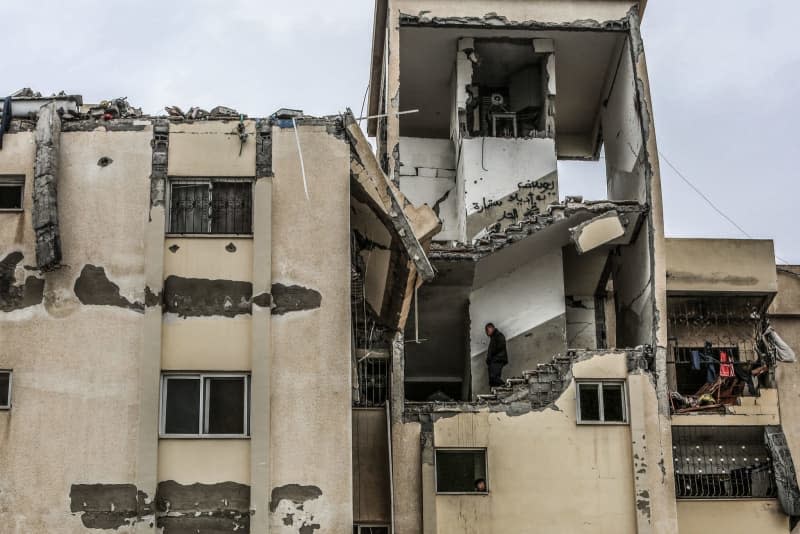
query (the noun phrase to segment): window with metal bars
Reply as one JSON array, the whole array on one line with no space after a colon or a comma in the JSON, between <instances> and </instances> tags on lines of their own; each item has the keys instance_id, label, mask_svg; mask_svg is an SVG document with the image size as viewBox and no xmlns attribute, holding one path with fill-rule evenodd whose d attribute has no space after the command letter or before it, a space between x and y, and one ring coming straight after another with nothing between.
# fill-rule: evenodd
<instances>
[{"instance_id":1,"label":"window with metal bars","mask_svg":"<svg viewBox=\"0 0 800 534\"><path fill-rule=\"evenodd\" d=\"M389 374L389 359L384 357L366 357L358 361L359 396L354 403L355 407L365 408L370 407L380 407L385 405L388 396Z\"/></svg>"},{"instance_id":2,"label":"window with metal bars","mask_svg":"<svg viewBox=\"0 0 800 534\"><path fill-rule=\"evenodd\" d=\"M685 499L774 498L777 494L771 456L764 442L764 427L694 427L673 427L673 453L677 498Z\"/></svg>"},{"instance_id":3,"label":"window with metal bars","mask_svg":"<svg viewBox=\"0 0 800 534\"><path fill-rule=\"evenodd\" d=\"M169 234L252 234L252 181L245 179L213 178L209 179L170 179L170 190Z\"/></svg>"}]
</instances>

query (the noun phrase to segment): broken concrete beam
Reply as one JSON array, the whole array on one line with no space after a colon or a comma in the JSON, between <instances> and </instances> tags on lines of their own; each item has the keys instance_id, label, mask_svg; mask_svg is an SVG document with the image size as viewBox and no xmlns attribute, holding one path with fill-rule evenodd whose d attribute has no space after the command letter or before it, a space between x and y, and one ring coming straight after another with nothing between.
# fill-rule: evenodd
<instances>
[{"instance_id":1,"label":"broken concrete beam","mask_svg":"<svg viewBox=\"0 0 800 534\"><path fill-rule=\"evenodd\" d=\"M421 243L425 243L441 229L441 222L429 206L414 207L405 197L399 189L386 175L381 168L363 132L349 109L343 120L347 137L352 149L351 164L351 175L353 182L369 198L375 209L391 222L392 227L414 267L422 279L428 281L434 278L435 272Z\"/></svg>"},{"instance_id":2,"label":"broken concrete beam","mask_svg":"<svg viewBox=\"0 0 800 534\"><path fill-rule=\"evenodd\" d=\"M575 245L579 254L584 254L611 242L625 234L625 230L617 211L610 211L570 229L571 239Z\"/></svg>"},{"instance_id":3,"label":"broken concrete beam","mask_svg":"<svg viewBox=\"0 0 800 534\"><path fill-rule=\"evenodd\" d=\"M60 267L62 255L58 217L57 190L59 147L60 149L61 120L54 102L42 107L39 111L35 135L36 150L34 171L32 220L36 241L36 259L38 269L51 270Z\"/></svg>"}]
</instances>

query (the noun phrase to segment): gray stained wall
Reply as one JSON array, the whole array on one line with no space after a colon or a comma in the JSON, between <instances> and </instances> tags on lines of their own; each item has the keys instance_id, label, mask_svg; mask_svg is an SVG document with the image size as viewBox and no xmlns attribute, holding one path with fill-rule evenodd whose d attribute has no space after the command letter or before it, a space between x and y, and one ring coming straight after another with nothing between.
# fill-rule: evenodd
<instances>
[{"instance_id":1,"label":"gray stained wall","mask_svg":"<svg viewBox=\"0 0 800 534\"><path fill-rule=\"evenodd\" d=\"M0 213L0 369L13 369L13 407L0 415L0 531L11 534L35 532L82 533L90 531L247 532L251 526L271 524L273 532L346 532L352 528L352 484L351 473L350 292L350 149L334 121L299 120L309 198L305 197L294 131L266 125L256 141L256 121L245 121L248 138L240 157L236 121L178 122L121 119L98 124L91 120L65 121L59 138L56 171L61 260L59 268L38 268L33 196L37 145L31 123L20 122L5 136L0 158L0 174L25 175L24 210ZM158 422L159 370L253 372L254 400L266 389L272 404L251 406L251 440L164 440L154 434ZM254 200L268 219L256 219L255 236L211 238L164 235L166 176L239 176L256 180ZM256 382L263 357L272 362L268 383ZM272 329L268 346L259 341L262 324ZM267 310L267 322L255 322L256 310ZM273 466L271 473L260 470L265 463ZM258 184L270 182L269 193Z\"/></svg>"}]
</instances>

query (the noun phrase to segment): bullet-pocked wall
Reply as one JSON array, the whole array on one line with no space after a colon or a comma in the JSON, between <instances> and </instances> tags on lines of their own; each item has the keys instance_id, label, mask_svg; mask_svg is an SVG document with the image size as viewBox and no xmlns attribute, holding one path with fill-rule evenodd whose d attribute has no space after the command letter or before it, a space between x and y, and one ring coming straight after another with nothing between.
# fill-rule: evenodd
<instances>
[{"instance_id":1,"label":"bullet-pocked wall","mask_svg":"<svg viewBox=\"0 0 800 534\"><path fill-rule=\"evenodd\" d=\"M149 121L128 121L86 129L64 124L57 161L58 217L63 255L61 268L45 273L37 270L32 218L34 209L32 202L35 142L32 131L6 132L0 154L0 174L25 175L23 211L0 214L0 368L13 370L12 408L0 414L0 530L10 534L34 532L82 533L103 523L95 516L82 513L86 503L107 509L114 498L110 484L129 484L135 477L138 441L139 401L138 381L146 296L144 277L144 229L148 216L152 129ZM93 493L80 491L83 484L104 484Z\"/></svg>"}]
</instances>

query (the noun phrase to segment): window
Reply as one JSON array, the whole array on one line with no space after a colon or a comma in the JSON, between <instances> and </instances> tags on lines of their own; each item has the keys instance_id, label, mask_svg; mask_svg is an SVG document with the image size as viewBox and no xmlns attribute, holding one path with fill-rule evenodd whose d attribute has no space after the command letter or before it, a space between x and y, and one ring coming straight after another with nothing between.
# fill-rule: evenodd
<instances>
[{"instance_id":1,"label":"window","mask_svg":"<svg viewBox=\"0 0 800 534\"><path fill-rule=\"evenodd\" d=\"M436 483L437 493L474 493L479 494L488 492L486 455L486 449L437 449L435 458L436 468ZM483 484L483 490L478 487L481 480Z\"/></svg>"},{"instance_id":2,"label":"window","mask_svg":"<svg viewBox=\"0 0 800 534\"><path fill-rule=\"evenodd\" d=\"M601 423L618 424L627 423L627 404L624 383L620 381L583 381L577 383L577 397L578 423L587 423L594 424Z\"/></svg>"},{"instance_id":3,"label":"window","mask_svg":"<svg viewBox=\"0 0 800 534\"><path fill-rule=\"evenodd\" d=\"M774 498L777 493L772 457L764 441L764 427L679 427L672 428L676 496L680 499L747 498Z\"/></svg>"},{"instance_id":4,"label":"window","mask_svg":"<svg viewBox=\"0 0 800 534\"><path fill-rule=\"evenodd\" d=\"M376 525L354 525L353 530L353 534L389 534L389 526L383 525L378 526Z\"/></svg>"},{"instance_id":5,"label":"window","mask_svg":"<svg viewBox=\"0 0 800 534\"><path fill-rule=\"evenodd\" d=\"M7 370L3 371L0 371L0 410L7 410L11 408L11 398L12 376L12 372Z\"/></svg>"},{"instance_id":6,"label":"window","mask_svg":"<svg viewBox=\"0 0 800 534\"><path fill-rule=\"evenodd\" d=\"M170 200L169 233L181 234L252 234L252 181L245 179L170 179Z\"/></svg>"},{"instance_id":7,"label":"window","mask_svg":"<svg viewBox=\"0 0 800 534\"><path fill-rule=\"evenodd\" d=\"M10 176L0 176L0 211L20 211L23 207L23 194L25 177L21 175L14 175Z\"/></svg>"},{"instance_id":8,"label":"window","mask_svg":"<svg viewBox=\"0 0 800 534\"><path fill-rule=\"evenodd\" d=\"M249 375L243 374L164 374L162 378L161 423L160 432L162 436L177 437L244 437L249 435Z\"/></svg>"},{"instance_id":9,"label":"window","mask_svg":"<svg viewBox=\"0 0 800 534\"><path fill-rule=\"evenodd\" d=\"M359 388L358 397L354 405L361 408L372 407L379 407L384 406L387 398L389 376L388 371L389 358L384 357L365 357L358 361L358 374Z\"/></svg>"}]
</instances>

